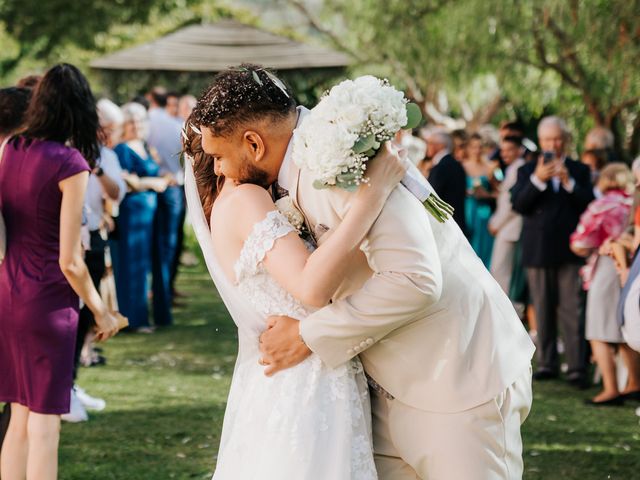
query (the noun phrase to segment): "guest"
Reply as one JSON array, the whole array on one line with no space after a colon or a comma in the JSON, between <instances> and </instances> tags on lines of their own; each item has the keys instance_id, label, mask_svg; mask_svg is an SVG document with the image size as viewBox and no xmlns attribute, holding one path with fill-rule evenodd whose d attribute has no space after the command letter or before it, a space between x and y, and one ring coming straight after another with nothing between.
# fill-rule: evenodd
<instances>
[{"instance_id":1,"label":"guest","mask_svg":"<svg viewBox=\"0 0 640 480\"><path fill-rule=\"evenodd\" d=\"M171 270L171 288L173 300L173 306L177 305L176 300L177 297L184 297L187 295L175 288L175 284L184 248L184 225L186 214L186 201L183 201L183 207L178 222L178 232L176 250ZM187 121L196 105L197 101L193 95L184 95L180 97L178 108L178 117L183 123Z\"/></svg>"},{"instance_id":2,"label":"guest","mask_svg":"<svg viewBox=\"0 0 640 480\"><path fill-rule=\"evenodd\" d=\"M489 231L495 238L492 255L491 268L491 273L507 295L509 295L517 243L520 238L522 227L522 216L512 209L510 189L516 184L519 168L527 162L522 158L523 150L520 137L507 136L501 142L501 157L506 165L505 178L500 187L497 199L497 207L489 222Z\"/></svg>"},{"instance_id":3,"label":"guest","mask_svg":"<svg viewBox=\"0 0 640 480\"><path fill-rule=\"evenodd\" d=\"M452 154L455 159L462 163L466 160L467 154L467 147L469 140L469 136L464 129L459 129L453 131L451 135L453 143L453 147Z\"/></svg>"},{"instance_id":4,"label":"guest","mask_svg":"<svg viewBox=\"0 0 640 480\"><path fill-rule=\"evenodd\" d=\"M582 259L571 252L569 245L569 237L576 227L580 216L594 197L588 167L565 156L569 134L565 122L558 117L544 117L537 128L541 149L552 157L547 161L541 155L537 162L529 162L518 170L518 179L512 190L512 204L515 211L523 215L523 228L521 237L523 265L526 269L531 298L536 312L538 329L537 370L533 377L538 380L552 379L558 376L559 366L556 335L559 322L563 334L568 366L567 381L580 388L587 386L587 360L579 275Z\"/></svg>"},{"instance_id":5,"label":"guest","mask_svg":"<svg viewBox=\"0 0 640 480\"><path fill-rule=\"evenodd\" d=\"M167 96L163 96L160 90L152 90L150 96L152 103L149 112L149 144L157 153L157 162L159 166L159 175L166 177L170 183L166 190L158 194L152 242L153 303L154 322L156 326L167 326L173 323L172 309L173 295L172 280L180 231L183 227L185 212L184 185L184 175L180 161L182 121L169 115L167 111Z\"/></svg>"},{"instance_id":6,"label":"guest","mask_svg":"<svg viewBox=\"0 0 640 480\"><path fill-rule=\"evenodd\" d=\"M117 155L104 145L111 142L117 129L116 125L122 125L123 117L119 108L109 100L103 99L96 104L99 120L100 156L89 177L85 199L85 212L89 237L89 244L84 256L91 279L96 289L99 290L101 281L106 269L105 262L106 234L104 228L104 199L108 198L113 202L119 203L125 196L127 189ZM90 396L85 390L74 384L71 394L71 403L70 412L62 416L62 420L74 423L89 420L86 409L101 410L105 408L104 400ZM77 380L81 354L87 337L93 329L95 322L92 311L85 305L80 311L75 351L74 382Z\"/></svg>"},{"instance_id":7,"label":"guest","mask_svg":"<svg viewBox=\"0 0 640 480\"><path fill-rule=\"evenodd\" d=\"M35 88L42 78L40 75L29 75L22 78L17 82L16 86L19 88L25 88L31 90Z\"/></svg>"},{"instance_id":8,"label":"guest","mask_svg":"<svg viewBox=\"0 0 640 480\"><path fill-rule=\"evenodd\" d=\"M147 112L141 104L129 103L122 107L124 122L122 142L113 149L117 155L121 167L125 172L125 179L130 189L121 204L116 222L117 238L112 254L118 301L121 312L129 319L130 330L145 333L151 333L148 315L148 276L151 272L151 253L149 248L153 241L153 222L157 206L157 193L166 190L168 180L158 177L159 168L152 158L144 140L147 132Z\"/></svg>"},{"instance_id":9,"label":"guest","mask_svg":"<svg viewBox=\"0 0 640 480\"><path fill-rule=\"evenodd\" d=\"M463 232L467 232L465 217L466 175L463 167L451 154L453 144L451 137L446 131L440 130L428 131L425 139L427 143L427 158L431 164L428 179L438 195L455 209L453 217Z\"/></svg>"},{"instance_id":10,"label":"guest","mask_svg":"<svg viewBox=\"0 0 640 480\"><path fill-rule=\"evenodd\" d=\"M49 70L35 89L25 119L25 131L7 144L0 168L0 207L7 226L7 254L0 269L0 402L11 402L12 415L3 446L0 463L0 477L7 479L31 478L42 480L57 478L60 415L69 412L74 350L80 298L94 312L99 338L105 339L117 333L117 321L108 311L92 283L79 247L83 200L90 168L98 155L97 127L98 123L93 96L85 78L75 67L64 63Z\"/></svg>"},{"instance_id":11,"label":"guest","mask_svg":"<svg viewBox=\"0 0 640 480\"><path fill-rule=\"evenodd\" d=\"M596 126L589 131L585 137L584 150L599 150L604 151L606 158L606 163L614 162L618 160L614 150L615 142L615 138L612 131L602 126Z\"/></svg>"},{"instance_id":12,"label":"guest","mask_svg":"<svg viewBox=\"0 0 640 480\"><path fill-rule=\"evenodd\" d=\"M187 121L191 114L197 103L197 99L192 95L187 94L180 97L178 108L178 116L182 121L183 123Z\"/></svg>"},{"instance_id":13,"label":"guest","mask_svg":"<svg viewBox=\"0 0 640 480\"><path fill-rule=\"evenodd\" d=\"M601 171L607 165L609 156L606 150L600 149L590 149L584 151L581 157L581 162L589 167L591 174L591 179L593 184L596 185L596 189L594 193L597 197L599 194L597 188L598 179Z\"/></svg>"},{"instance_id":14,"label":"guest","mask_svg":"<svg viewBox=\"0 0 640 480\"><path fill-rule=\"evenodd\" d=\"M28 88L9 87L0 89L0 165L1 163L3 145L7 140L21 128L25 112L26 112L31 94L31 90ZM10 418L10 404L6 403L0 415L0 452Z\"/></svg>"},{"instance_id":15,"label":"guest","mask_svg":"<svg viewBox=\"0 0 640 480\"><path fill-rule=\"evenodd\" d=\"M633 188L633 177L628 167L620 163L614 163L604 168L598 182L598 188L603 197L593 201L582 215L576 231L571 235L571 249L577 255L590 258L587 264L581 271L587 296L586 321L586 339L590 341L592 352L603 378L603 391L587 402L591 405L609 406L622 404L624 399L619 390L616 372L615 354L617 349L621 354L629 373L627 387L622 394L634 393L640 397L640 354L632 350L625 344L613 305L617 305L620 297L620 284L613 259L608 256L606 242L621 235L625 229L632 203L630 192Z\"/></svg>"},{"instance_id":16,"label":"guest","mask_svg":"<svg viewBox=\"0 0 640 480\"><path fill-rule=\"evenodd\" d=\"M166 103L165 110L169 116L176 119L180 118L179 113L179 107L180 95L176 92L171 91L166 94Z\"/></svg>"},{"instance_id":17,"label":"guest","mask_svg":"<svg viewBox=\"0 0 640 480\"><path fill-rule=\"evenodd\" d=\"M492 203L494 199L491 183L493 175L491 165L484 155L482 147L482 138L477 134L473 134L469 140L466 160L462 163L466 174L466 183L467 195L465 201L465 215L467 232L471 245L486 267L490 267L493 244L493 238L488 229L488 223L492 213Z\"/></svg>"}]
</instances>

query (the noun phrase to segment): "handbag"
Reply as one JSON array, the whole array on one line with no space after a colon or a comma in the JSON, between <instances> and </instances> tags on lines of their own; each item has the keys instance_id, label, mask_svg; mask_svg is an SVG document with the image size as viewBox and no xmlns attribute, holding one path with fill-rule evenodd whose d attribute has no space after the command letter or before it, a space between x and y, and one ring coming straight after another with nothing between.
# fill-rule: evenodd
<instances>
[{"instance_id":1,"label":"handbag","mask_svg":"<svg viewBox=\"0 0 640 480\"><path fill-rule=\"evenodd\" d=\"M2 213L0 209L0 266L3 262L6 254L7 240L6 227ZM1 164L3 155L5 147L10 137L6 137L0 146L0 166Z\"/></svg>"}]
</instances>

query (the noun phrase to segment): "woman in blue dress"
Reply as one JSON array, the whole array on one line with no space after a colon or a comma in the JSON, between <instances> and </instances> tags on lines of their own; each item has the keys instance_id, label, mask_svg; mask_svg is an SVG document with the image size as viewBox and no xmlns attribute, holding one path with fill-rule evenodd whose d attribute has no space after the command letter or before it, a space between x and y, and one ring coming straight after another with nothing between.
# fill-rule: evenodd
<instances>
[{"instance_id":1,"label":"woman in blue dress","mask_svg":"<svg viewBox=\"0 0 640 480\"><path fill-rule=\"evenodd\" d=\"M116 219L117 237L112 252L114 272L119 309L129 320L130 330L146 333L150 332L148 305L148 283L151 270L151 251L154 216L157 204L157 193L165 190L168 184L167 180L158 176L159 167L153 159L145 143L147 124L147 112L141 104L130 103L123 106L124 123L122 142L114 148L122 168L125 172L125 178L130 190L120 205L119 214Z\"/></svg>"},{"instance_id":2,"label":"woman in blue dress","mask_svg":"<svg viewBox=\"0 0 640 480\"><path fill-rule=\"evenodd\" d=\"M467 177L467 197L465 201L465 214L469 240L474 250L488 269L490 266L493 245L493 238L488 229L488 223L493 211L494 197L494 190L492 184L494 175L492 166L482 153L482 139L479 135L475 134L470 137L467 149L467 155L463 164Z\"/></svg>"}]
</instances>

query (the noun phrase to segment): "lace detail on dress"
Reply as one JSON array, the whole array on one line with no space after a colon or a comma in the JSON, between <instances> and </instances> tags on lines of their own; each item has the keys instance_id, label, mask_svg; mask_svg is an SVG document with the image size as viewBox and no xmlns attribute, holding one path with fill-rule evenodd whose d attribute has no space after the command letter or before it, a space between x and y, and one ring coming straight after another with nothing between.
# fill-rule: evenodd
<instances>
[{"instance_id":1,"label":"lace detail on dress","mask_svg":"<svg viewBox=\"0 0 640 480\"><path fill-rule=\"evenodd\" d=\"M237 283L241 283L245 277L256 274L262 261L266 255L273 247L276 240L296 230L288 221L286 217L278 211L270 211L262 221L254 225L251 232L245 241L239 257L234 267Z\"/></svg>"},{"instance_id":2,"label":"lace detail on dress","mask_svg":"<svg viewBox=\"0 0 640 480\"><path fill-rule=\"evenodd\" d=\"M214 480L327 480L375 480L377 476L372 452L370 400L362 366L359 360L355 359L332 369L326 366L317 355L313 354L300 364L267 378L258 362L260 354L257 348L259 332L253 337L244 330L240 330L240 349L238 363L235 370L226 410L220 451ZM234 266L239 291L261 316L285 315L303 320L312 312L281 287L262 265L266 253L272 249L277 239L295 230L281 213L273 211L254 227L244 244L239 258Z\"/></svg>"}]
</instances>

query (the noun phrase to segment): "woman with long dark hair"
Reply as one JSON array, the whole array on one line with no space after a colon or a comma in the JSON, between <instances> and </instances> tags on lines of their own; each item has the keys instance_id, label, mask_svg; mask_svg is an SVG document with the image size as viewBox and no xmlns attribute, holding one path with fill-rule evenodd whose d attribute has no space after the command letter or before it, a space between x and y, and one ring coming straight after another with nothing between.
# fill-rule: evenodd
<instances>
[{"instance_id":1,"label":"woman with long dark hair","mask_svg":"<svg viewBox=\"0 0 640 480\"><path fill-rule=\"evenodd\" d=\"M117 321L103 303L92 282L83 259L80 238L83 202L90 168L100 154L97 137L98 121L94 99L86 79L74 65L62 64L50 69L36 88L26 114L24 132L10 140L0 161L0 207L7 227L7 253L0 270L0 402L11 403L12 415L1 454L1 477L8 479L22 478L44 480L57 478L57 457L61 414L69 412L74 353L80 298L94 314L99 339L106 339L117 333Z\"/></svg>"}]
</instances>

